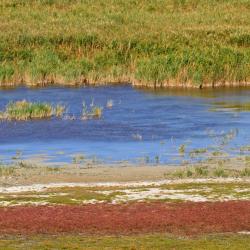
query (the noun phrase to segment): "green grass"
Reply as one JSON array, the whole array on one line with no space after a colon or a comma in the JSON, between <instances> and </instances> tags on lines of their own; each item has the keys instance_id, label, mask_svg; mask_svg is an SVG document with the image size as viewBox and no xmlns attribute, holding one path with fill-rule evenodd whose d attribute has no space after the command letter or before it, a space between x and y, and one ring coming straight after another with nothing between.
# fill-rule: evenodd
<instances>
[{"instance_id":1,"label":"green grass","mask_svg":"<svg viewBox=\"0 0 250 250\"><path fill-rule=\"evenodd\" d=\"M175 179L175 178L179 179L186 178L209 178L224 177L224 178L228 177L232 177L236 178L241 177L250 177L250 167L246 167L242 169L233 169L227 168L222 165L222 166L219 165L215 167L200 166L190 167L190 166L173 171L169 171L165 173L165 178L171 178Z\"/></svg>"},{"instance_id":2,"label":"green grass","mask_svg":"<svg viewBox=\"0 0 250 250\"><path fill-rule=\"evenodd\" d=\"M223 0L219 1L191 0L98 0L94 1L84 0L2 0L0 4L0 84L7 85L22 83L31 84L75 84L109 82L131 82L136 85L151 86L161 86L182 84L186 86L211 86L229 84L239 85L250 81L250 2L245 0Z\"/></svg>"},{"instance_id":3,"label":"green grass","mask_svg":"<svg viewBox=\"0 0 250 250\"><path fill-rule=\"evenodd\" d=\"M153 235L123 236L94 236L72 235L57 235L51 236L47 235L29 236L5 236L0 239L0 248L5 250L24 249L44 250L47 249L89 249L113 249L131 249L161 249L202 250L222 250L226 249L235 250L243 249L246 250L250 249L250 236L227 234L229 235L206 236L195 238L176 237L162 234L155 234Z\"/></svg>"},{"instance_id":4,"label":"green grass","mask_svg":"<svg viewBox=\"0 0 250 250\"><path fill-rule=\"evenodd\" d=\"M53 117L51 116L61 117L64 112L65 108L65 107L61 105L57 105L54 107L50 104L49 103L29 102L25 100L21 100L23 101L10 102L6 107L4 111L0 112L0 119L9 120L16 120L21 121L35 119L47 119Z\"/></svg>"}]
</instances>

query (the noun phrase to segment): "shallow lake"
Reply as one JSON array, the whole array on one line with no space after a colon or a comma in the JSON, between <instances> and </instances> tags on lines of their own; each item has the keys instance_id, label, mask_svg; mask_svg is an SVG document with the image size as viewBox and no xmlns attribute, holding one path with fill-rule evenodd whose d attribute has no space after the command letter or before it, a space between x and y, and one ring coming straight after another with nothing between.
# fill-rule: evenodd
<instances>
[{"instance_id":1,"label":"shallow lake","mask_svg":"<svg viewBox=\"0 0 250 250\"><path fill-rule=\"evenodd\" d=\"M0 110L4 109L8 102L25 99L30 101L49 102L55 104L64 104L67 108L67 114L62 119L40 120L27 121L23 122L5 121L0 121L0 156L2 161L6 162L34 157L52 162L72 162L77 157L82 160L109 162L118 162L125 161L151 163L179 163L185 160L191 161L200 159L209 152L223 151L231 155L238 154L240 148L250 144L250 112L241 112L231 109L222 108L216 103L250 102L250 89L212 90L178 91L152 91L138 90L126 85L121 86L69 88L59 87L2 89L0 93ZM83 100L88 105L93 104L103 107L103 115L101 119L82 120L81 116ZM108 100L112 100L113 106L108 108L107 104ZM69 116L76 119L68 119Z\"/></svg>"}]
</instances>

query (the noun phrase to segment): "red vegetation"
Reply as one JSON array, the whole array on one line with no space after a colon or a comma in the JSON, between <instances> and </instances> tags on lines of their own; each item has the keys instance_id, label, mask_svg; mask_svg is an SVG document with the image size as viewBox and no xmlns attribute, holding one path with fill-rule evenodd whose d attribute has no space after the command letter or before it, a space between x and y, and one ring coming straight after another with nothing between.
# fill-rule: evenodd
<instances>
[{"instance_id":1,"label":"red vegetation","mask_svg":"<svg viewBox=\"0 0 250 250\"><path fill-rule=\"evenodd\" d=\"M152 203L137 203L117 205L105 204L100 204L76 206L49 206L27 207L12 207L0 209L0 233L3 234L19 233L23 234L44 233L57 233L61 232L93 234L122 234L141 233L164 232L191 235L206 233L227 232L234 232L246 230L250 231L250 201L231 201L229 202L217 202L211 203L207 202L201 203L162 203L158 202Z\"/></svg>"}]
</instances>

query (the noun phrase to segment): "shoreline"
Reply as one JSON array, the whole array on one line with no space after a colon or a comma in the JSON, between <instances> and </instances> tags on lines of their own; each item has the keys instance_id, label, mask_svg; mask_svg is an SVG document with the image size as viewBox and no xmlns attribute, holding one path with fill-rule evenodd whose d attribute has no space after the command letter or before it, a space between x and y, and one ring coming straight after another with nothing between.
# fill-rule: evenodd
<instances>
[{"instance_id":1,"label":"shoreline","mask_svg":"<svg viewBox=\"0 0 250 250\"><path fill-rule=\"evenodd\" d=\"M196 179L223 178L249 178L249 159L245 156L224 160L219 158L211 159L207 161L186 164L174 165L152 165L136 164L122 163L116 164L70 163L66 164L60 163L55 163L47 164L39 159L27 160L18 163L18 162L1 167L0 184L7 186L14 185L28 185L38 183L76 183L92 183L115 182L150 182L170 180Z\"/></svg>"},{"instance_id":2,"label":"shoreline","mask_svg":"<svg viewBox=\"0 0 250 250\"><path fill-rule=\"evenodd\" d=\"M106 87L113 86L120 86L124 85L131 86L136 89L155 90L159 91L160 90L184 90L182 91L189 90L216 90L229 89L250 88L250 82L229 82L207 83L202 84L182 83L169 82L149 83L145 83L138 81L128 80L127 78L123 79L116 79L108 81L104 78L105 79L98 79L97 81L93 81L85 80L81 82L75 81L76 82L66 81L61 82L56 80L46 80L43 82L36 82L22 81L2 83L0 81L0 90L9 89L14 89L19 87L36 88L59 87L77 88L80 87L99 87L108 86Z\"/></svg>"}]
</instances>

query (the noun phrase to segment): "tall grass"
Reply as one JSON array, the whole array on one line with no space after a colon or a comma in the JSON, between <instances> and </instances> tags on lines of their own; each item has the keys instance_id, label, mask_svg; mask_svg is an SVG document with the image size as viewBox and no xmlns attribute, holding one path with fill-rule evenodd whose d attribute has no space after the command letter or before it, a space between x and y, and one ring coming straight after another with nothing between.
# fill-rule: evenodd
<instances>
[{"instance_id":1,"label":"tall grass","mask_svg":"<svg viewBox=\"0 0 250 250\"><path fill-rule=\"evenodd\" d=\"M33 84L59 83L64 84L77 84L128 81L136 85L149 86L193 86L200 87L204 86L235 85L246 84L250 82L250 6L249 1L241 0L223 0L219 1L191 0L109 0L84 1L56 0L25 0L2 0L0 4L0 84L16 84L20 83Z\"/></svg>"},{"instance_id":2,"label":"tall grass","mask_svg":"<svg viewBox=\"0 0 250 250\"><path fill-rule=\"evenodd\" d=\"M65 109L63 105L58 105L55 107L48 103L29 102L25 100L21 100L23 101L18 101L9 103L6 107L4 111L0 112L0 119L11 120L19 120L19 121L35 119L47 119L53 117L51 116L61 117Z\"/></svg>"}]
</instances>

